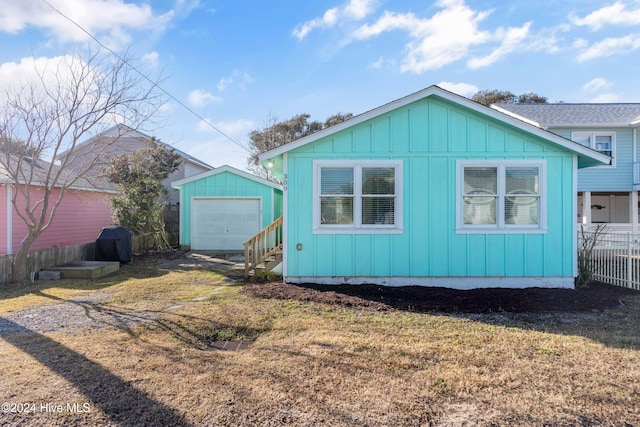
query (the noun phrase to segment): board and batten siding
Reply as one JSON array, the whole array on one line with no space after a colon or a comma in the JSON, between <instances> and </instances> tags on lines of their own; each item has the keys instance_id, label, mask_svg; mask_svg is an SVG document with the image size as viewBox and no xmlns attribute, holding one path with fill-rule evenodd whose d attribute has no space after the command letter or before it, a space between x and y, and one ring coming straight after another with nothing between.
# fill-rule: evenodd
<instances>
[{"instance_id":1,"label":"board and batten siding","mask_svg":"<svg viewBox=\"0 0 640 427\"><path fill-rule=\"evenodd\" d=\"M181 185L180 196L180 245L191 246L191 200L195 197L239 197L260 198L262 210L261 215L261 228L265 227L282 215L282 191L233 173L225 171L214 175L204 177Z\"/></svg>"},{"instance_id":2,"label":"board and batten siding","mask_svg":"<svg viewBox=\"0 0 640 427\"><path fill-rule=\"evenodd\" d=\"M540 138L444 100L429 98L408 105L288 152L286 162L288 179L286 248L287 254L287 277L294 282L296 277L345 277L417 277L561 277L570 278L574 276L574 212L575 206L574 169L576 160L573 155ZM547 231L542 234L456 234L456 161L465 159L497 160L502 159L543 159L546 163L547 183ZM391 159L403 161L403 231L399 234L313 234L313 160Z\"/></svg>"},{"instance_id":3,"label":"board and batten siding","mask_svg":"<svg viewBox=\"0 0 640 427\"><path fill-rule=\"evenodd\" d=\"M630 128L573 128L571 129L550 129L550 131L566 138L571 139L572 132L596 132L615 133L616 145L616 162L615 166L604 166L581 169L578 172L578 191L607 192L615 191L628 192L633 191L633 130Z\"/></svg>"}]
</instances>

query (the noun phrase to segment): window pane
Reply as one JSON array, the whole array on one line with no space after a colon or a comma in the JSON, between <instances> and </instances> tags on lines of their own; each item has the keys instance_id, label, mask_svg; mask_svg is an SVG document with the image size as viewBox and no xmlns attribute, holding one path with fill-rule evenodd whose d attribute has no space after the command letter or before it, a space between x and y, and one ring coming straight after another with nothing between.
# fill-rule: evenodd
<instances>
[{"instance_id":1,"label":"window pane","mask_svg":"<svg viewBox=\"0 0 640 427\"><path fill-rule=\"evenodd\" d=\"M497 168L493 167L464 167L464 194L497 194Z\"/></svg>"},{"instance_id":2,"label":"window pane","mask_svg":"<svg viewBox=\"0 0 640 427\"><path fill-rule=\"evenodd\" d=\"M532 194L539 195L539 171L537 167L507 167L505 172L506 176L505 189L507 196L514 194L521 195Z\"/></svg>"},{"instance_id":3,"label":"window pane","mask_svg":"<svg viewBox=\"0 0 640 427\"><path fill-rule=\"evenodd\" d=\"M325 168L321 168L321 195L337 194L342 195L352 195L354 186L354 178L353 168Z\"/></svg>"},{"instance_id":4,"label":"window pane","mask_svg":"<svg viewBox=\"0 0 640 427\"><path fill-rule=\"evenodd\" d=\"M538 197L517 196L505 197L505 224L530 225L538 224L539 201Z\"/></svg>"},{"instance_id":5,"label":"window pane","mask_svg":"<svg viewBox=\"0 0 640 427\"><path fill-rule=\"evenodd\" d=\"M595 149L607 155L612 156L612 137L609 135L597 135L595 138L596 143L595 145Z\"/></svg>"},{"instance_id":6,"label":"window pane","mask_svg":"<svg viewBox=\"0 0 640 427\"><path fill-rule=\"evenodd\" d=\"M353 197L321 197L321 224L353 224Z\"/></svg>"},{"instance_id":7,"label":"window pane","mask_svg":"<svg viewBox=\"0 0 640 427\"><path fill-rule=\"evenodd\" d=\"M464 224L479 225L496 224L496 213L497 197L476 196L474 197L463 197L464 204L463 208Z\"/></svg>"},{"instance_id":8,"label":"window pane","mask_svg":"<svg viewBox=\"0 0 640 427\"><path fill-rule=\"evenodd\" d=\"M395 168L362 168L362 195L390 195L395 194Z\"/></svg>"},{"instance_id":9,"label":"window pane","mask_svg":"<svg viewBox=\"0 0 640 427\"><path fill-rule=\"evenodd\" d=\"M362 224L395 224L395 198L391 197L363 197L362 202Z\"/></svg>"}]
</instances>

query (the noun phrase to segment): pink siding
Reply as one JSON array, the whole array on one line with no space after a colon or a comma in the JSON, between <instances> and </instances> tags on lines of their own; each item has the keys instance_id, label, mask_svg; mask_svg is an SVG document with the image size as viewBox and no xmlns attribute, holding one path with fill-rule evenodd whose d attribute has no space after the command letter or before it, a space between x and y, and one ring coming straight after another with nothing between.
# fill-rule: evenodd
<instances>
[{"instance_id":1,"label":"pink siding","mask_svg":"<svg viewBox=\"0 0 640 427\"><path fill-rule=\"evenodd\" d=\"M63 200L58 208L52 226L40 236L32 246L30 250L35 250L47 248L54 246L64 246L87 243L94 241L100 233L101 228L112 224L111 213L109 207L108 194L96 192L72 190L66 192ZM7 253L7 228L6 224L7 218L6 206L7 195L5 186L0 186L0 253ZM13 216L13 252L17 251L22 240L26 233L26 226L20 217L14 211ZM32 200L42 197L42 189L32 189ZM59 190L55 190L50 199L58 198ZM19 199L20 206L24 206L24 199Z\"/></svg>"},{"instance_id":2,"label":"pink siding","mask_svg":"<svg viewBox=\"0 0 640 427\"><path fill-rule=\"evenodd\" d=\"M0 187L0 254L7 254L7 189L6 184L1 184Z\"/></svg>"}]
</instances>

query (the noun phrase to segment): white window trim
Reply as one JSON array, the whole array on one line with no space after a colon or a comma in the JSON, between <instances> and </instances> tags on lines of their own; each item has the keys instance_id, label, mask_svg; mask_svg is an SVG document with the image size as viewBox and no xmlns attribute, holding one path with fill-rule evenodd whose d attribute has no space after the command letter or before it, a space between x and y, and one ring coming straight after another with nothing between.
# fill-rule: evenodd
<instances>
[{"instance_id":1,"label":"white window trim","mask_svg":"<svg viewBox=\"0 0 640 427\"><path fill-rule=\"evenodd\" d=\"M595 149L595 144L596 136L610 136L611 138L612 148L611 153L612 160L610 165L595 166L594 168L616 168L616 132L587 131L576 131L571 133L571 138L574 142L577 136L590 136L591 145L589 148Z\"/></svg>"},{"instance_id":2,"label":"white window trim","mask_svg":"<svg viewBox=\"0 0 640 427\"><path fill-rule=\"evenodd\" d=\"M403 234L403 162L399 160L313 160L313 234ZM324 167L347 167L354 168L354 224L343 225L333 225L321 224L320 217L320 196L321 192L320 171ZM361 169L371 167L381 167L386 168L393 167L395 171L395 203L394 207L395 217L395 224L391 225L385 224L377 225L361 224L362 188L361 181L362 177Z\"/></svg>"},{"instance_id":3,"label":"white window trim","mask_svg":"<svg viewBox=\"0 0 640 427\"><path fill-rule=\"evenodd\" d=\"M547 211L546 160L456 160L456 234L545 234L547 230ZM533 225L504 224L505 179L503 178L507 167L539 167L539 224ZM496 210L497 224L480 224L476 225L464 224L463 198L464 194L464 167L498 167L498 198Z\"/></svg>"}]
</instances>

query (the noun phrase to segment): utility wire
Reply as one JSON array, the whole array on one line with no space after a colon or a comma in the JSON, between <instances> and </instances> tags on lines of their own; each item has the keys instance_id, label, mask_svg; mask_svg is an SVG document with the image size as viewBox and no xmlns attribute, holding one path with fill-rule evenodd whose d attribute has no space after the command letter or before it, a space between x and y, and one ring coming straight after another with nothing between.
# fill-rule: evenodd
<instances>
[{"instance_id":1,"label":"utility wire","mask_svg":"<svg viewBox=\"0 0 640 427\"><path fill-rule=\"evenodd\" d=\"M199 119L208 126L215 130L221 135L248 153L251 154L247 147L238 141L232 138L214 125L210 121L203 117L163 88L140 71L132 64L99 40L91 33L51 4L46 0L40 0L45 4L61 16L70 22L91 38L100 46L112 54L129 67L171 99Z\"/></svg>"}]
</instances>

